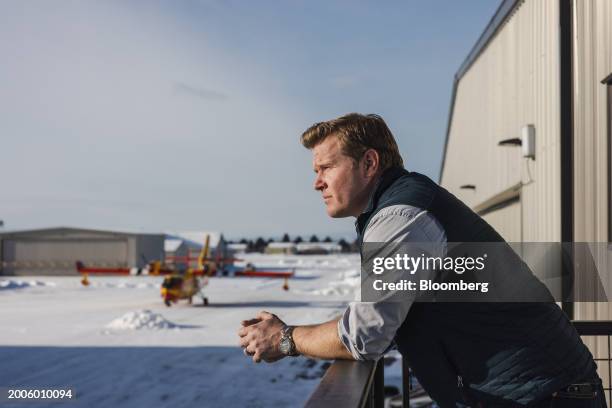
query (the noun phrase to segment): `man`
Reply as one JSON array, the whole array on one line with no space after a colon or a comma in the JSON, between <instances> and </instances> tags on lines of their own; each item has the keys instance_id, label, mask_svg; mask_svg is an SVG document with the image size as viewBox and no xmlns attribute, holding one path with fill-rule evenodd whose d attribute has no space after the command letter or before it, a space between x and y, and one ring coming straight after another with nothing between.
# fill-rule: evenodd
<instances>
[{"instance_id":1,"label":"man","mask_svg":"<svg viewBox=\"0 0 612 408\"><path fill-rule=\"evenodd\" d=\"M401 302L352 302L339 318L324 323L307 326L288 326L275 315L262 311L255 318L243 321L239 333L241 345L254 362L272 362L288 356L305 355L313 358L366 360L379 358L394 344L409 362L417 378L435 401L442 407L471 406L550 406L554 399L569 397L569 402L588 404L571 406L605 406L605 400L592 356L563 313L551 299L544 302L500 303L438 303L416 302L411 299ZM395 139L382 118L375 115L348 114L339 118L313 125L301 137L302 144L313 152L315 177L314 188L321 193L328 215L334 218L354 216L363 257L367 243L410 243L431 242L443 256L448 242L492 242L506 245L501 236L481 218L451 194L423 175L405 170ZM574 383L586 383L575 393Z\"/></svg>"}]
</instances>

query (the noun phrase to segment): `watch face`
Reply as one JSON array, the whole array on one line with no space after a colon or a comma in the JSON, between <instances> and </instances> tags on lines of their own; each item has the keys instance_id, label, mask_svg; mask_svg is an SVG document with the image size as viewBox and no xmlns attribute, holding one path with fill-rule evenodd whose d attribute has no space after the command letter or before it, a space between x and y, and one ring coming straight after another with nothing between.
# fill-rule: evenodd
<instances>
[{"instance_id":1,"label":"watch face","mask_svg":"<svg viewBox=\"0 0 612 408\"><path fill-rule=\"evenodd\" d=\"M289 339L285 338L282 338L279 345L280 351L284 354L289 354L291 346L290 347Z\"/></svg>"}]
</instances>

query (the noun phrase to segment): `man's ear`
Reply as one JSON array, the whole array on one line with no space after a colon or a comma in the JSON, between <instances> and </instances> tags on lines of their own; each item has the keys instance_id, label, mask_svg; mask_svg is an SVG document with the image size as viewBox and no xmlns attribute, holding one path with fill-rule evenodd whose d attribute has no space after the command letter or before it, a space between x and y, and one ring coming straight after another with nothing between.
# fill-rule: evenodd
<instances>
[{"instance_id":1,"label":"man's ear","mask_svg":"<svg viewBox=\"0 0 612 408\"><path fill-rule=\"evenodd\" d=\"M365 173L366 177L373 177L378 171L380 166L379 155L377 151L373 149L368 149L364 154L362 159Z\"/></svg>"}]
</instances>

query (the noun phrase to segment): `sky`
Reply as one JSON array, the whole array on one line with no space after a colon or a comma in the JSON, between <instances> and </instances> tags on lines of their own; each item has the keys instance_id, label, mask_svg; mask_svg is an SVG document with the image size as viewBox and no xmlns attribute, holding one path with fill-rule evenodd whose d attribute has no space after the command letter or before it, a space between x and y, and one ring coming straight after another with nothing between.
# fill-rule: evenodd
<instances>
[{"instance_id":1,"label":"sky","mask_svg":"<svg viewBox=\"0 0 612 408\"><path fill-rule=\"evenodd\" d=\"M0 0L0 169L2 176L0 211L4 231L61 226L155 232L174 230L215 230L231 238L283 235L354 237L354 218L329 219L319 193L313 190L312 154L298 143L301 133L312 124L351 112L381 114L396 137L407 168L438 180L454 75L497 8L499 0L357 1L231 1L209 0L173 1L48 1Z\"/></svg>"}]
</instances>

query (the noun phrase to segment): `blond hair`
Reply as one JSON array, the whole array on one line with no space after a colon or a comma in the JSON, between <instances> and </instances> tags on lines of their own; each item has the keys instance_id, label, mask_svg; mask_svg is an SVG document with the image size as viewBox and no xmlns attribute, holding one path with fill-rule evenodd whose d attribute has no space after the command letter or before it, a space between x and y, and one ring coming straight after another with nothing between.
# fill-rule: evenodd
<instances>
[{"instance_id":1,"label":"blond hair","mask_svg":"<svg viewBox=\"0 0 612 408\"><path fill-rule=\"evenodd\" d=\"M396 142L391 132L384 121L380 116L373 114L364 115L356 113L350 113L338 118L314 124L301 135L301 144L310 150L331 135L336 136L340 142L343 153L351 158L357 163L368 149L374 149L379 153L380 167L383 171L391 167L403 167L403 161Z\"/></svg>"}]
</instances>

